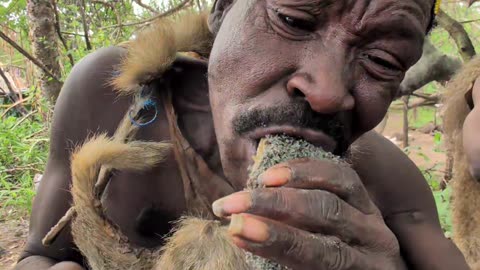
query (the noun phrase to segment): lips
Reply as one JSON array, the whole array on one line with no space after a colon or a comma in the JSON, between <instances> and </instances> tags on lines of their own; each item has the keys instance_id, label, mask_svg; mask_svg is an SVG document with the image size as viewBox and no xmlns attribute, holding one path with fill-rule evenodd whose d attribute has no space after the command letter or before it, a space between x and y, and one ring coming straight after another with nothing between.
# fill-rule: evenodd
<instances>
[{"instance_id":1,"label":"lips","mask_svg":"<svg viewBox=\"0 0 480 270\"><path fill-rule=\"evenodd\" d=\"M318 147L320 147L324 150L332 153L336 149L337 143L334 139L322 132L306 128L290 126L271 126L269 127L256 129L246 135L257 144L254 145L257 146L260 139L265 137L269 135L275 135L282 134L293 137L303 139L308 142Z\"/></svg>"}]
</instances>

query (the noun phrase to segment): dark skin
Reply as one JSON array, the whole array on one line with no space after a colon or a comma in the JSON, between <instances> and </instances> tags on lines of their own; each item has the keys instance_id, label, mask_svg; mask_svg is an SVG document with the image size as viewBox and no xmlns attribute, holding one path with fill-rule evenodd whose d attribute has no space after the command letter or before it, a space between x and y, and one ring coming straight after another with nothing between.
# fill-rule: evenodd
<instances>
[{"instance_id":1,"label":"dark skin","mask_svg":"<svg viewBox=\"0 0 480 270\"><path fill-rule=\"evenodd\" d=\"M443 236L431 192L419 170L398 148L382 137L369 131L382 119L407 69L419 59L430 14L432 1L393 0L351 1L289 0L225 1L219 0L214 9L210 23L217 35L209 62L180 58L163 78L171 85L180 128L192 146L218 174L225 175L228 186L222 193L231 195L212 204L217 216L232 218L231 234L237 245L256 254L276 260L295 269L468 269L463 257L454 245ZM119 48L109 48L97 51L76 65L66 83L56 106L51 138L51 151L44 177L33 207L28 243L17 269L81 269L82 258L76 251L68 230L64 230L51 247L43 247L40 240L67 210L71 199L68 189L70 183L69 158L73 146L81 143L93 132L108 132L111 136L131 101L125 97L117 98L113 90L105 84L114 66L118 64L125 51ZM141 175L123 172L116 173L109 189L105 207L110 218L134 244L149 247L161 246L163 236L170 228L169 222L181 216L186 211L182 183L174 158L170 156L163 164ZM343 154L346 146L353 143L362 150L353 157L353 168L342 167L325 161L295 160L270 169L259 179L270 188L241 193L247 179L247 169L259 137L274 133L285 133L303 138L338 154ZM158 141L170 139L164 109L159 102L159 118L152 124L141 129L137 139ZM269 121L260 127L242 126L240 119L251 116L252 111L276 111L277 118L267 113L256 118ZM342 130L335 135L314 126L325 122L337 124ZM306 109L304 114L286 115L280 111L293 107ZM157 85L156 93L162 91L163 85Z\"/></svg>"},{"instance_id":2,"label":"dark skin","mask_svg":"<svg viewBox=\"0 0 480 270\"><path fill-rule=\"evenodd\" d=\"M463 135L464 149L468 159L472 176L477 180L480 181L480 144L478 139L478 135L480 131L480 79L477 79L473 86L472 95L474 106L472 110L468 115L465 120L463 128Z\"/></svg>"}]
</instances>

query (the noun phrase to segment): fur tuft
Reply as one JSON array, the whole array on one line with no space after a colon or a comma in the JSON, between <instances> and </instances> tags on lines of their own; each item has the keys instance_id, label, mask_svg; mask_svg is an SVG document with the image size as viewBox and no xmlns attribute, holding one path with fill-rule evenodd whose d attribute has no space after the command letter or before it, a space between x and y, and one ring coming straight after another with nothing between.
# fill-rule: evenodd
<instances>
[{"instance_id":1,"label":"fur tuft","mask_svg":"<svg viewBox=\"0 0 480 270\"><path fill-rule=\"evenodd\" d=\"M125 143L116 141L104 135L100 135L91 139L75 152L72 157L72 189L73 203L77 214L72 223L72 234L78 247L85 255L91 268L96 270L123 269L151 269L159 255L159 251L132 247L125 236L112 224L104 217L104 213L98 213L93 190L97 179L99 171L102 166L129 171L141 171L153 167L164 159L170 148L169 144L163 143L137 142Z\"/></svg>"},{"instance_id":2,"label":"fur tuft","mask_svg":"<svg viewBox=\"0 0 480 270\"><path fill-rule=\"evenodd\" d=\"M454 230L453 239L466 258L468 263L475 269L480 269L480 210L478 206L480 203L480 183L474 180L469 171L463 144L463 125L466 117L470 112L465 97L466 93L472 88L473 83L480 75L480 56L468 62L465 66L448 85L444 97L445 108L444 111L444 126L448 141L448 146L454 153L454 175L451 183L453 192L452 199L452 219Z\"/></svg>"},{"instance_id":3,"label":"fur tuft","mask_svg":"<svg viewBox=\"0 0 480 270\"><path fill-rule=\"evenodd\" d=\"M135 39L126 43L127 53L119 67L119 75L113 78L110 83L117 89L120 94L131 94L139 90L139 86L159 77L171 66L179 52L187 52L192 51L205 56L209 55L213 41L213 37L208 28L207 19L207 14L198 14L190 13L180 17L177 21L173 21L166 19L160 19L141 31Z\"/></svg>"},{"instance_id":4,"label":"fur tuft","mask_svg":"<svg viewBox=\"0 0 480 270\"><path fill-rule=\"evenodd\" d=\"M477 56L465 65L455 77L448 83L446 91L445 91L443 100L445 105L444 110L444 127L449 135L454 135L453 132L461 132L466 116L469 114L470 110L465 98L466 93L471 90L473 83L480 75L480 56Z\"/></svg>"},{"instance_id":5,"label":"fur tuft","mask_svg":"<svg viewBox=\"0 0 480 270\"><path fill-rule=\"evenodd\" d=\"M228 235L226 227L221 225L219 221L214 221L195 218L184 218L179 221L172 236L167 239L167 243L162 249L163 253L154 270L178 270L182 269L195 270L210 270L214 269L231 270L250 270L251 268L247 265L244 252L233 243Z\"/></svg>"}]
</instances>

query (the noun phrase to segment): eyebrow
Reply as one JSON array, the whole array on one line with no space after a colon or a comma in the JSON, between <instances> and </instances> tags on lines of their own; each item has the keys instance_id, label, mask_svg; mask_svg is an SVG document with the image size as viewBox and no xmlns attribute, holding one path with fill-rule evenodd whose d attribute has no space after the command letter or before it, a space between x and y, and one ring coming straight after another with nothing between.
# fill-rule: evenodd
<instances>
[{"instance_id":1,"label":"eyebrow","mask_svg":"<svg viewBox=\"0 0 480 270\"><path fill-rule=\"evenodd\" d=\"M335 0L314 0L316 1L308 0L277 0L277 3L284 6L294 7L299 9L302 10L307 10L312 11L313 15L318 15L322 12L327 10L328 8L334 4Z\"/></svg>"},{"instance_id":2,"label":"eyebrow","mask_svg":"<svg viewBox=\"0 0 480 270\"><path fill-rule=\"evenodd\" d=\"M423 29L420 18L425 17L421 9L421 8L406 4L399 7L388 6L370 13L366 12L360 20L365 23L360 23L361 27L358 34L362 35L370 35L373 33L380 35L385 35L398 37L407 39L416 40L423 39L426 34L426 29ZM389 12L393 14L386 19L378 19L386 16L380 16L380 15Z\"/></svg>"},{"instance_id":3,"label":"eyebrow","mask_svg":"<svg viewBox=\"0 0 480 270\"><path fill-rule=\"evenodd\" d=\"M359 18L359 22L363 29L366 28L371 28L371 25L376 26L378 32L391 32L405 38L421 38L425 36L426 30L422 25L422 20L426 20L426 16L425 12L419 3L409 2L402 0L376 8L371 6L365 10L365 13ZM379 21L379 18L386 18L385 14L389 14L386 20ZM392 28L390 30L384 29L386 27Z\"/></svg>"},{"instance_id":4,"label":"eyebrow","mask_svg":"<svg viewBox=\"0 0 480 270\"><path fill-rule=\"evenodd\" d=\"M376 36L381 35L392 37L398 37L411 40L420 40L424 38L426 34L424 30L419 26L411 21L406 19L402 20L398 20L378 21L370 23L364 25L363 29L360 30L358 34L361 36L372 36L374 33Z\"/></svg>"}]
</instances>

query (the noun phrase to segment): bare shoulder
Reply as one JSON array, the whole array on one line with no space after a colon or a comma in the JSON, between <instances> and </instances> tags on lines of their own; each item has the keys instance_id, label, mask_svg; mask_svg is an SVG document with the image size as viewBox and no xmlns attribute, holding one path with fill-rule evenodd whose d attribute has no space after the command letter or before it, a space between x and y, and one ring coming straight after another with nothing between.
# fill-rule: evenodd
<instances>
[{"instance_id":1,"label":"bare shoulder","mask_svg":"<svg viewBox=\"0 0 480 270\"><path fill-rule=\"evenodd\" d=\"M387 139L373 131L366 134L354 143L354 147L355 151L353 159L354 167L364 183L374 200L381 209L382 213L386 216L409 211L422 211L429 214L435 221L437 216L435 204L431 190L421 172L418 168L408 157L404 152Z\"/></svg>"},{"instance_id":2,"label":"bare shoulder","mask_svg":"<svg viewBox=\"0 0 480 270\"><path fill-rule=\"evenodd\" d=\"M100 128L110 131L114 128L115 124L119 122L128 106L130 99L129 97L119 97L110 82L116 71L116 67L120 64L125 53L125 49L118 47L108 47L96 51L87 56L75 65L65 83L55 106L54 117L52 128L52 141L55 142L57 138L61 142L67 137L72 142L76 143L92 134L87 134Z\"/></svg>"},{"instance_id":3,"label":"bare shoulder","mask_svg":"<svg viewBox=\"0 0 480 270\"><path fill-rule=\"evenodd\" d=\"M20 259L35 256L43 256L55 261L74 261L81 262L82 260L73 243L68 228L60 234L53 245L47 247L42 245L41 240L51 228L64 214L70 206L71 198L69 191L71 182L69 157L74 148L83 142L88 136L98 132L113 132L115 123L111 123L109 119L115 122L119 122L123 114L121 113L128 104L127 100L116 100L114 91L107 83L116 64L121 61L123 50L114 46L96 51L77 63L66 80L55 106L51 129L50 146L50 151L46 168L38 191L34 200L30 222L30 231L25 249Z\"/></svg>"}]
</instances>

